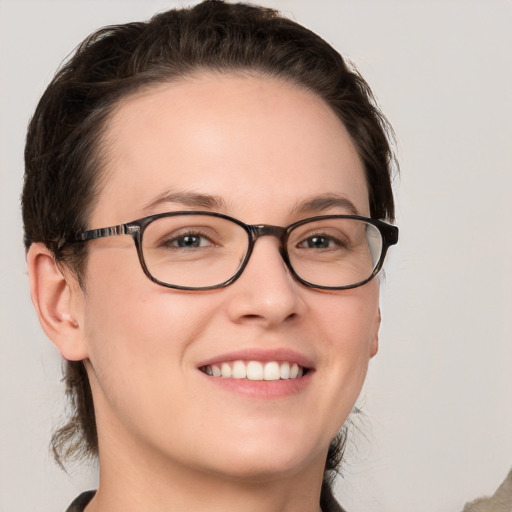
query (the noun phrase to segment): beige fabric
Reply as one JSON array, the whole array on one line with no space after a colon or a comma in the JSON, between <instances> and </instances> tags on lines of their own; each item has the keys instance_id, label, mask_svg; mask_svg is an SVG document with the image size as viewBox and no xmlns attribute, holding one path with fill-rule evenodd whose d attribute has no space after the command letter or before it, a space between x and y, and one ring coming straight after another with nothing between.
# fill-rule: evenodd
<instances>
[{"instance_id":1,"label":"beige fabric","mask_svg":"<svg viewBox=\"0 0 512 512\"><path fill-rule=\"evenodd\" d=\"M492 497L484 498L479 498L465 505L463 512L512 512L512 469L506 478Z\"/></svg>"}]
</instances>

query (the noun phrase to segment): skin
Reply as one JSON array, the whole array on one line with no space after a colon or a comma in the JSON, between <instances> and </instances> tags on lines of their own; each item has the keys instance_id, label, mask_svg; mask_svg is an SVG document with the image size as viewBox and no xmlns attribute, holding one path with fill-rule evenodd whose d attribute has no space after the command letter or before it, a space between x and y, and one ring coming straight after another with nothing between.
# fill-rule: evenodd
<instances>
[{"instance_id":1,"label":"skin","mask_svg":"<svg viewBox=\"0 0 512 512\"><path fill-rule=\"evenodd\" d=\"M100 445L100 488L86 512L133 510L164 511L173 503L172 510L317 511L323 471L328 445L349 414L362 387L370 358L377 352L380 317L377 280L352 290L330 292L306 288L291 277L280 256L277 238L259 238L245 272L235 283L225 288L206 292L187 292L167 289L151 282L142 272L131 237L119 236L91 242L85 277L85 294L68 271L58 267L42 244L34 244L27 253L32 295L44 329L67 360L85 359L95 403ZM110 226L160 212L193 209L219 211L251 224L287 225L302 218L323 214L352 213L339 204L299 211L294 206L313 197L333 194L351 201L358 213L369 217L368 192L362 165L343 125L324 102L312 93L275 79L232 74L202 75L145 91L122 101L112 118L106 134L108 153L104 186L90 220L90 229ZM219 386L197 369L202 361L239 349L273 350L278 348L294 350L309 360L313 369L306 385L296 392L268 400ZM161 200L148 207L168 191L215 195L224 203L208 208Z\"/></svg>"}]
</instances>

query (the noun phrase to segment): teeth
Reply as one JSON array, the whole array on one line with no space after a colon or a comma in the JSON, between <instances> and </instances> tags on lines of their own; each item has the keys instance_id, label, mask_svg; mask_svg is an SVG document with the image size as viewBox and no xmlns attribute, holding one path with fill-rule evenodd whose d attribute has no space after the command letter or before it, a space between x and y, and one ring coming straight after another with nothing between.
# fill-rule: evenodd
<instances>
[{"instance_id":1,"label":"teeth","mask_svg":"<svg viewBox=\"0 0 512 512\"><path fill-rule=\"evenodd\" d=\"M232 376L232 372L231 368L228 363L223 363L221 367L221 376L224 378L228 378Z\"/></svg>"},{"instance_id":2,"label":"teeth","mask_svg":"<svg viewBox=\"0 0 512 512\"><path fill-rule=\"evenodd\" d=\"M236 379L244 379L247 377L247 373L246 366L243 361L235 361L233 365L232 373L232 377Z\"/></svg>"},{"instance_id":3,"label":"teeth","mask_svg":"<svg viewBox=\"0 0 512 512\"><path fill-rule=\"evenodd\" d=\"M247 365L247 379L252 380L263 380L263 366L260 362L254 361L250 361Z\"/></svg>"},{"instance_id":4,"label":"teeth","mask_svg":"<svg viewBox=\"0 0 512 512\"><path fill-rule=\"evenodd\" d=\"M264 371L264 380L279 380L280 378L280 371L279 364L276 362L269 362L265 364Z\"/></svg>"},{"instance_id":5,"label":"teeth","mask_svg":"<svg viewBox=\"0 0 512 512\"><path fill-rule=\"evenodd\" d=\"M230 364L226 362L219 365L209 365L200 369L209 376L226 378L245 379L256 381L270 381L284 379L295 379L304 376L304 368L295 363L273 361L264 363L257 361L244 361L238 360Z\"/></svg>"},{"instance_id":6,"label":"teeth","mask_svg":"<svg viewBox=\"0 0 512 512\"><path fill-rule=\"evenodd\" d=\"M289 379L290 377L290 364L287 362L285 362L281 364L280 369L280 378L283 379Z\"/></svg>"}]
</instances>

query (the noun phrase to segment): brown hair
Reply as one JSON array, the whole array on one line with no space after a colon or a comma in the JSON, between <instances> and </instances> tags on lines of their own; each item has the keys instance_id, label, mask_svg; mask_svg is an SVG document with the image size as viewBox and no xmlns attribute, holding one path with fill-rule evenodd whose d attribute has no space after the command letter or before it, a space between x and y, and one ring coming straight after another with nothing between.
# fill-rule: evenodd
<instances>
[{"instance_id":1,"label":"brown hair","mask_svg":"<svg viewBox=\"0 0 512 512\"><path fill-rule=\"evenodd\" d=\"M371 217L394 219L394 207L391 180L394 158L390 143L392 130L376 105L371 90L359 73L319 36L271 9L242 4L227 4L217 0L208 0L192 8L172 10L158 14L149 21L102 28L88 37L57 73L43 95L28 128L25 156L25 180L22 203L26 247L35 242L44 242L53 252L57 261L70 267L83 287L83 265L86 255L86 244L71 248L63 242L73 234L88 229L88 219L102 184L101 170L105 155L102 147L103 133L109 116L121 99L143 88L178 79L204 70L227 71L250 71L261 75L283 79L314 92L329 105L346 127L364 165L368 185ZM53 435L53 451L58 462L85 455L97 456L98 444L92 396L83 362L65 362L65 381L72 408L70 421ZM325 481L328 488L334 473L339 469L345 442L345 431L332 442L326 464Z\"/></svg>"}]
</instances>

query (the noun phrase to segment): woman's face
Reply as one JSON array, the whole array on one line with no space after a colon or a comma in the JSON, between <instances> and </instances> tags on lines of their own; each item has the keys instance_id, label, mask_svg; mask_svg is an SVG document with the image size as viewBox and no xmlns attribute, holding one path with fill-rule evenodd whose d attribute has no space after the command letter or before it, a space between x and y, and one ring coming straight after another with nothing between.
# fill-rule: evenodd
<instances>
[{"instance_id":1,"label":"woman's face","mask_svg":"<svg viewBox=\"0 0 512 512\"><path fill-rule=\"evenodd\" d=\"M93 390L102 456L111 451L163 463L166 467L235 477L268 478L323 467L328 445L349 414L362 387L370 358L376 353L379 318L377 279L355 290L325 291L304 287L293 279L280 255L278 239L268 236L259 239L244 274L228 288L192 292L169 289L151 282L142 271L131 236L126 235L91 241L85 281L86 293L77 297L78 316L88 360L87 367ZM269 224L283 226L314 215L356 213L369 216L368 191L361 162L343 125L319 97L278 80L227 74L199 76L146 91L122 102L112 117L105 136L107 154L104 186L92 215L89 228L101 228L168 211L195 210L221 212L249 224ZM309 368L304 377L269 382L209 376L202 370L209 364L232 366L235 360L297 364Z\"/></svg>"}]
</instances>

